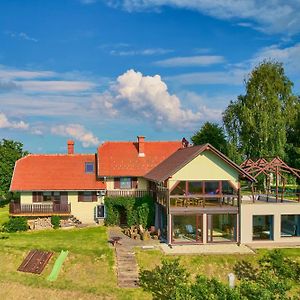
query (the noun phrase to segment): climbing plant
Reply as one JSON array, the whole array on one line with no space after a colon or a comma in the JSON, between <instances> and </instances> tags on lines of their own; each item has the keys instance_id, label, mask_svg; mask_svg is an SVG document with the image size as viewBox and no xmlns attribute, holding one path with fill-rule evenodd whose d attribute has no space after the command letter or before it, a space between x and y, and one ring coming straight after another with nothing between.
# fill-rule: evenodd
<instances>
[{"instance_id":1,"label":"climbing plant","mask_svg":"<svg viewBox=\"0 0 300 300\"><path fill-rule=\"evenodd\" d=\"M138 225L143 225L143 227L148 227L154 224L154 202L151 196L145 196L141 198L129 197L105 197L106 219L106 225L120 225L120 213L122 210L126 214L126 218L127 226Z\"/></svg>"}]
</instances>

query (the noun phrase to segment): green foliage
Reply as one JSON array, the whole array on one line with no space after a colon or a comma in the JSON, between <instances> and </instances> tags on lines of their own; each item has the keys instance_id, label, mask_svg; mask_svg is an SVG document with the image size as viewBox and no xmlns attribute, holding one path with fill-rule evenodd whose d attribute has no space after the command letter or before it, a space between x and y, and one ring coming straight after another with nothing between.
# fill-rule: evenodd
<instances>
[{"instance_id":1,"label":"green foliage","mask_svg":"<svg viewBox=\"0 0 300 300\"><path fill-rule=\"evenodd\" d=\"M235 290L215 279L216 278L209 279L204 276L197 276L196 281L195 283L191 285L190 289L190 293L191 299L206 300L217 300L221 299L232 300L236 300L241 299L239 293Z\"/></svg>"},{"instance_id":2,"label":"green foliage","mask_svg":"<svg viewBox=\"0 0 300 300\"><path fill-rule=\"evenodd\" d=\"M270 61L264 61L255 68L251 73L246 83L246 94L238 96L237 101L231 102L223 114L223 121L230 146L229 155L234 160L240 156L247 157L279 156L284 157L286 142L287 138L286 133L287 129L291 127L297 115L296 110L299 100L292 92L293 83L287 77L284 72L284 69L281 63Z\"/></svg>"},{"instance_id":3,"label":"green foliage","mask_svg":"<svg viewBox=\"0 0 300 300\"><path fill-rule=\"evenodd\" d=\"M196 276L196 281L191 281L189 275L184 268L180 266L178 259L170 261L163 260L161 266L157 266L151 271L143 270L140 274L140 278L141 286L147 291L151 292L154 299L191 300L274 300L280 299L285 300L291 299L289 295L291 288L299 282L299 264L289 259L285 258L281 251L275 250L266 253L264 257L259 261L259 265L254 267L251 263L244 261L239 262L234 266L234 271L239 281L236 282L236 286L232 288L214 278L208 278L202 275Z\"/></svg>"},{"instance_id":4,"label":"green foliage","mask_svg":"<svg viewBox=\"0 0 300 300\"><path fill-rule=\"evenodd\" d=\"M61 217L56 215L52 216L51 217L51 224L52 224L54 229L56 229L60 227L60 223Z\"/></svg>"},{"instance_id":5,"label":"green foliage","mask_svg":"<svg viewBox=\"0 0 300 300\"><path fill-rule=\"evenodd\" d=\"M23 151L23 144L12 140L8 140L4 139L0 142L0 199L2 198L6 198L6 197L8 193L9 189L14 168L15 162L22 157L28 154L27 152Z\"/></svg>"},{"instance_id":6,"label":"green foliage","mask_svg":"<svg viewBox=\"0 0 300 300\"><path fill-rule=\"evenodd\" d=\"M259 261L260 266L264 269L267 270L272 269L275 274L278 277L284 279L289 279L297 281L300 280L300 263L296 261L294 261L284 256L283 252L277 249L274 250L269 252Z\"/></svg>"},{"instance_id":7,"label":"green foliage","mask_svg":"<svg viewBox=\"0 0 300 300\"><path fill-rule=\"evenodd\" d=\"M243 260L236 263L233 268L235 274L239 280L243 278L243 279L248 280L255 280L257 277L257 273L258 271L250 262Z\"/></svg>"},{"instance_id":8,"label":"green foliage","mask_svg":"<svg viewBox=\"0 0 300 300\"><path fill-rule=\"evenodd\" d=\"M156 266L154 270L151 271L147 270L143 270L140 272L139 281L141 286L147 291L151 292L153 296L153 299L166 299L164 300L173 299L181 299L177 297L182 294L182 288L185 293L186 291L185 287L187 286L189 275L184 268L180 266L178 259L169 261L167 260L162 260L162 266Z\"/></svg>"},{"instance_id":9,"label":"green foliage","mask_svg":"<svg viewBox=\"0 0 300 300\"><path fill-rule=\"evenodd\" d=\"M11 232L24 231L28 230L28 228L27 219L24 217L13 217L8 220L10 221L5 222L3 225L3 231L7 232Z\"/></svg>"},{"instance_id":10,"label":"green foliage","mask_svg":"<svg viewBox=\"0 0 300 300\"><path fill-rule=\"evenodd\" d=\"M129 197L106 197L105 200L106 214L106 218L105 223L108 225L120 225L120 214L125 212L127 221L127 226L137 225L141 224L144 227L148 227L154 224L154 202L151 196L145 196L141 198Z\"/></svg>"},{"instance_id":11,"label":"green foliage","mask_svg":"<svg viewBox=\"0 0 300 300\"><path fill-rule=\"evenodd\" d=\"M228 150L224 132L222 127L221 127L217 124L209 122L206 122L201 128L201 129L192 136L191 139L194 145L199 145L207 143L209 143L217 149L221 151L223 153L227 155Z\"/></svg>"}]
</instances>

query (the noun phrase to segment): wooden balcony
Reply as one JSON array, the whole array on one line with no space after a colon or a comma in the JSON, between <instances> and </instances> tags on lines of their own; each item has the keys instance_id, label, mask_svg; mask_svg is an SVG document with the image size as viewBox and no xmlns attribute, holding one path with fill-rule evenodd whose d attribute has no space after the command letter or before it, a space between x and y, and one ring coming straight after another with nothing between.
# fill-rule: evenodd
<instances>
[{"instance_id":1,"label":"wooden balcony","mask_svg":"<svg viewBox=\"0 0 300 300\"><path fill-rule=\"evenodd\" d=\"M120 189L118 190L107 190L107 197L132 197L141 198L145 196L146 195L150 195L150 191L146 190L142 190L136 189L137 190L131 189L130 190L124 189L125 190Z\"/></svg>"},{"instance_id":2,"label":"wooden balcony","mask_svg":"<svg viewBox=\"0 0 300 300\"><path fill-rule=\"evenodd\" d=\"M200 195L178 196L170 196L170 207L211 207L220 206L218 207L227 206L233 206L237 207L238 205L238 196L236 195L210 194L198 194Z\"/></svg>"},{"instance_id":3,"label":"wooden balcony","mask_svg":"<svg viewBox=\"0 0 300 300\"><path fill-rule=\"evenodd\" d=\"M71 204L66 204L44 203L38 203L26 204L14 203L10 203L9 210L10 215L13 216L49 216L54 215L67 216L71 214Z\"/></svg>"}]
</instances>

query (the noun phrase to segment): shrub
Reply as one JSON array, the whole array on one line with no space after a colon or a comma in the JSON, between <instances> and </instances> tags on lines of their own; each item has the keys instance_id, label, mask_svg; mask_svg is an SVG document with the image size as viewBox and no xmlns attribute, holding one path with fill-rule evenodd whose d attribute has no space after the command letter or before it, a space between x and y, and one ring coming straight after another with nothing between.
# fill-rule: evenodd
<instances>
[{"instance_id":1,"label":"shrub","mask_svg":"<svg viewBox=\"0 0 300 300\"><path fill-rule=\"evenodd\" d=\"M51 216L51 224L52 224L54 229L56 229L60 227L60 218L61 220L60 216L54 215L55 216Z\"/></svg>"},{"instance_id":2,"label":"shrub","mask_svg":"<svg viewBox=\"0 0 300 300\"><path fill-rule=\"evenodd\" d=\"M162 260L162 266L156 266L152 271L146 270L141 271L139 277L140 285L147 291L151 292L153 296L153 299L163 299L161 300L175 299L184 292L182 291L188 292L187 287L189 276L187 272L184 268L180 266L178 259L174 260Z\"/></svg>"},{"instance_id":3,"label":"shrub","mask_svg":"<svg viewBox=\"0 0 300 300\"><path fill-rule=\"evenodd\" d=\"M11 232L24 231L28 230L29 226L28 227L27 219L24 217L11 217L8 221L3 224L3 231L7 232Z\"/></svg>"},{"instance_id":4,"label":"shrub","mask_svg":"<svg viewBox=\"0 0 300 300\"><path fill-rule=\"evenodd\" d=\"M127 222L127 226L137 225L141 224L144 227L148 227L154 224L154 203L153 199L149 196L145 196L141 198L129 197L105 197L106 218L105 223L107 225L120 225L120 215L122 211L126 214Z\"/></svg>"}]
</instances>

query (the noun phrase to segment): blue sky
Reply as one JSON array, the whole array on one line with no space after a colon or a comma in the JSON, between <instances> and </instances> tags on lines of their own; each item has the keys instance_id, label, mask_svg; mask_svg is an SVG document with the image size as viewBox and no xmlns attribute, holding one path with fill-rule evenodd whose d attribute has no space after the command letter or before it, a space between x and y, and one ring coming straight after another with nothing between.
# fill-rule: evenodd
<instances>
[{"instance_id":1,"label":"blue sky","mask_svg":"<svg viewBox=\"0 0 300 300\"><path fill-rule=\"evenodd\" d=\"M243 1L195 0L107 0L43 0L1 0L0 5L0 138L20 140L30 152L64 152L67 138L75 139L76 152L94 152L99 143L109 140L134 140L137 135L145 135L148 140L169 140L180 139L184 136L188 138L206 121L221 122L221 114L228 104L244 91L244 80L254 66L263 60L272 58L284 63L286 74L295 83L294 92L300 94L300 0Z\"/></svg>"}]
</instances>

